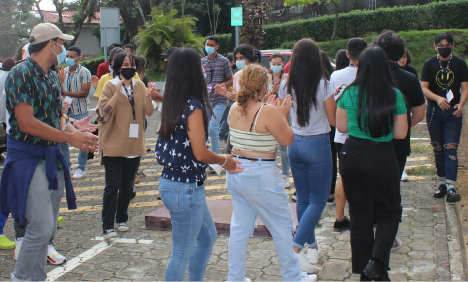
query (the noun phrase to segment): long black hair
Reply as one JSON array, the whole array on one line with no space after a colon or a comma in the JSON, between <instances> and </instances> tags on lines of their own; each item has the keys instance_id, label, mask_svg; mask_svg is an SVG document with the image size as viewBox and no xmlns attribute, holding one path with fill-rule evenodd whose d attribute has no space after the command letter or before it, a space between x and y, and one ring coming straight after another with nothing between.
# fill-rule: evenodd
<instances>
[{"instance_id":1,"label":"long black hair","mask_svg":"<svg viewBox=\"0 0 468 282\"><path fill-rule=\"evenodd\" d=\"M161 125L158 134L166 139L170 138L179 122L182 112L186 107L187 100L195 99L208 109L213 114L212 108L209 102L206 81L203 74L201 62L199 54L192 47L183 47L177 49L172 53L167 67L164 100L161 118ZM208 117L206 111L203 111L203 120L205 131L208 131ZM187 124L187 131L189 129Z\"/></svg>"},{"instance_id":2,"label":"long black hair","mask_svg":"<svg viewBox=\"0 0 468 282\"><path fill-rule=\"evenodd\" d=\"M392 133L394 123L396 116L396 93L394 79L389 65L388 58L384 51L378 47L369 47L360 55L358 71L356 78L348 89L352 86L359 86L358 113L357 119L360 130L369 134L373 138L378 138Z\"/></svg>"},{"instance_id":3,"label":"long black hair","mask_svg":"<svg viewBox=\"0 0 468 282\"><path fill-rule=\"evenodd\" d=\"M328 80L329 80L331 75L334 71L333 65L331 63L329 59L327 54L322 50L320 50L320 54L322 62L322 66L324 73L325 78Z\"/></svg>"},{"instance_id":4,"label":"long black hair","mask_svg":"<svg viewBox=\"0 0 468 282\"><path fill-rule=\"evenodd\" d=\"M335 66L336 64L335 70L340 70L345 68L349 66L350 62L350 61L346 54L347 50L345 49L341 49L336 53L335 60Z\"/></svg>"},{"instance_id":5,"label":"long black hair","mask_svg":"<svg viewBox=\"0 0 468 282\"><path fill-rule=\"evenodd\" d=\"M322 67L320 52L319 48L313 40L309 39L302 39L295 44L292 55L287 85L288 89L288 93L292 93L291 90L294 89L295 106L297 107L296 113L299 126L304 127L309 124L310 113L312 106L317 107L317 89L321 80L324 78L324 73Z\"/></svg>"}]
</instances>

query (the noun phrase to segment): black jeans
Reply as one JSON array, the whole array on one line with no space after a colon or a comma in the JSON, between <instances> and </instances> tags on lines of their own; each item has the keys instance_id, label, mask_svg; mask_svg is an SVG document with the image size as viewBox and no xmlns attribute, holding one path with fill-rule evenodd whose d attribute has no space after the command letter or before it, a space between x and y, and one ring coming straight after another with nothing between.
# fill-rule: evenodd
<instances>
[{"instance_id":1,"label":"black jeans","mask_svg":"<svg viewBox=\"0 0 468 282\"><path fill-rule=\"evenodd\" d=\"M127 210L132 196L135 177L135 175L140 164L140 157L135 158L115 157L103 157L103 161L105 169L105 186L103 198L103 207L102 212L103 230L114 229L114 218L117 223L127 222L128 218Z\"/></svg>"},{"instance_id":2,"label":"black jeans","mask_svg":"<svg viewBox=\"0 0 468 282\"><path fill-rule=\"evenodd\" d=\"M335 127L329 126L331 127L330 136L330 141L332 156L332 160L333 170L331 186L330 195L334 195L335 193L335 189L337 177L337 171L338 173L337 166L337 149L334 141L335 133Z\"/></svg>"},{"instance_id":3,"label":"black jeans","mask_svg":"<svg viewBox=\"0 0 468 282\"><path fill-rule=\"evenodd\" d=\"M408 155L396 154L396 156L400 173L400 178L404 170L406 163Z\"/></svg>"},{"instance_id":4,"label":"black jeans","mask_svg":"<svg viewBox=\"0 0 468 282\"><path fill-rule=\"evenodd\" d=\"M353 273L361 273L371 258L376 259L388 267L390 255L390 251L397 233L402 214L400 187L400 180L401 176L392 142L375 142L350 136L344 145L340 155L340 172L343 181L345 193L349 204L352 257L352 263ZM374 218L377 224L376 234L373 230Z\"/></svg>"}]
</instances>

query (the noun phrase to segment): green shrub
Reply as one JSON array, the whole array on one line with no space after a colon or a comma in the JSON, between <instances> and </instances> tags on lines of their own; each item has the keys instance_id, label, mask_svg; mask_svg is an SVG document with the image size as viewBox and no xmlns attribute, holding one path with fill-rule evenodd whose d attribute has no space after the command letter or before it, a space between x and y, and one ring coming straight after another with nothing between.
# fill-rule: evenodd
<instances>
[{"instance_id":1,"label":"green shrub","mask_svg":"<svg viewBox=\"0 0 468 282\"><path fill-rule=\"evenodd\" d=\"M85 61L81 61L80 64L85 67L90 71L92 75L96 75L99 64L103 63L104 61L104 56L101 56L96 58L87 60Z\"/></svg>"},{"instance_id":2,"label":"green shrub","mask_svg":"<svg viewBox=\"0 0 468 282\"><path fill-rule=\"evenodd\" d=\"M468 28L468 1L464 0L451 0L443 2L433 2L429 4L420 6L410 6L387 8L383 8L375 10L355 10L348 13L343 13L339 14L338 30L337 34L339 38L350 38L358 36L364 36L373 33L379 33L385 29L391 29L397 32L401 31L416 30L443 29L451 29L455 28L459 29ZM333 32L334 19L334 15L328 15L317 18L292 21L280 24L274 24L265 26L265 30L266 34L261 49L269 49L278 48L284 44L289 43L284 46L291 46L290 42L295 42L303 38L312 38L317 42L328 41ZM224 45L230 46L230 35L225 37Z\"/></svg>"}]
</instances>

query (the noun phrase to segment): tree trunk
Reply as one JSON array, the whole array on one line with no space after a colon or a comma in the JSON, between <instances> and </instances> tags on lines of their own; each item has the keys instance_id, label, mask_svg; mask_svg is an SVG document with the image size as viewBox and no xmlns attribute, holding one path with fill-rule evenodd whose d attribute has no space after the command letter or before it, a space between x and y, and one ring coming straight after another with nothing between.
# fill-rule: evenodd
<instances>
[{"instance_id":1,"label":"tree trunk","mask_svg":"<svg viewBox=\"0 0 468 282\"><path fill-rule=\"evenodd\" d=\"M337 35L338 19L338 5L336 4L334 4L335 10L335 20L334 24L333 35L332 34L331 40L335 40L337 39Z\"/></svg>"},{"instance_id":2,"label":"tree trunk","mask_svg":"<svg viewBox=\"0 0 468 282\"><path fill-rule=\"evenodd\" d=\"M35 1L35 5L38 12L41 18L41 21L44 22L44 16L41 10L39 5L42 0L38 0L40 1Z\"/></svg>"},{"instance_id":3,"label":"tree trunk","mask_svg":"<svg viewBox=\"0 0 468 282\"><path fill-rule=\"evenodd\" d=\"M184 20L185 4L185 0L181 0L182 2L182 10L181 27L181 44L183 44L184 40L183 41L184 33Z\"/></svg>"},{"instance_id":4,"label":"tree trunk","mask_svg":"<svg viewBox=\"0 0 468 282\"><path fill-rule=\"evenodd\" d=\"M174 0L171 0L170 4L171 2L170 6L171 8L171 12L174 8L173 9L174 4Z\"/></svg>"},{"instance_id":5,"label":"tree trunk","mask_svg":"<svg viewBox=\"0 0 468 282\"><path fill-rule=\"evenodd\" d=\"M146 23L146 19L140 4L139 0L136 0L138 7L138 9L142 18L144 23Z\"/></svg>"},{"instance_id":6,"label":"tree trunk","mask_svg":"<svg viewBox=\"0 0 468 282\"><path fill-rule=\"evenodd\" d=\"M63 0L62 0L60 4L58 0L54 0L53 3L55 5L58 16L58 18L57 25L62 32L64 32L65 31L64 26L62 13L63 9Z\"/></svg>"},{"instance_id":7,"label":"tree trunk","mask_svg":"<svg viewBox=\"0 0 468 282\"><path fill-rule=\"evenodd\" d=\"M206 0L207 7L207 11L209 19L211 31L211 34L213 34L213 25L211 19L210 13L208 0Z\"/></svg>"},{"instance_id":8,"label":"tree trunk","mask_svg":"<svg viewBox=\"0 0 468 282\"><path fill-rule=\"evenodd\" d=\"M69 46L74 46L81 32L83 23L88 17L87 24L89 24L90 23L92 18L94 15L94 10L96 3L97 5L97 0L83 0L81 7L81 9L76 12L80 13L78 17L76 17L76 20L74 28L74 39L71 41Z\"/></svg>"}]
</instances>

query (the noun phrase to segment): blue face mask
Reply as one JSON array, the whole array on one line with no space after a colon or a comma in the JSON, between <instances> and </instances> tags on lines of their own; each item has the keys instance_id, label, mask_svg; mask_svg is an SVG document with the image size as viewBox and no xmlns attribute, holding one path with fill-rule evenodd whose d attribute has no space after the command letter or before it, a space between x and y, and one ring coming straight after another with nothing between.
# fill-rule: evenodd
<instances>
[{"instance_id":1,"label":"blue face mask","mask_svg":"<svg viewBox=\"0 0 468 282\"><path fill-rule=\"evenodd\" d=\"M237 68L240 70L241 70L246 67L246 63L245 60L237 60L236 63Z\"/></svg>"},{"instance_id":2,"label":"blue face mask","mask_svg":"<svg viewBox=\"0 0 468 282\"><path fill-rule=\"evenodd\" d=\"M112 74L113 73L113 69L109 64L109 70Z\"/></svg>"},{"instance_id":3,"label":"blue face mask","mask_svg":"<svg viewBox=\"0 0 468 282\"><path fill-rule=\"evenodd\" d=\"M66 58L66 59L65 61L68 66L71 67L75 66L76 62L76 60L74 59Z\"/></svg>"},{"instance_id":4,"label":"blue face mask","mask_svg":"<svg viewBox=\"0 0 468 282\"><path fill-rule=\"evenodd\" d=\"M211 55L215 53L216 51L214 47L209 47L205 46L205 50L208 55Z\"/></svg>"},{"instance_id":5,"label":"blue face mask","mask_svg":"<svg viewBox=\"0 0 468 282\"><path fill-rule=\"evenodd\" d=\"M283 68L283 66L271 66L270 68L273 72L274 73L280 73Z\"/></svg>"},{"instance_id":6,"label":"blue face mask","mask_svg":"<svg viewBox=\"0 0 468 282\"><path fill-rule=\"evenodd\" d=\"M62 53L59 54L55 53L55 51L51 49L49 45L49 47L54 53L57 57L58 65L60 65L65 61L67 54L66 50L64 45L62 45ZM55 44L59 45L58 43L54 42Z\"/></svg>"}]
</instances>

